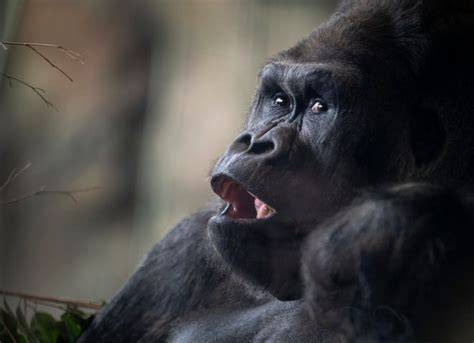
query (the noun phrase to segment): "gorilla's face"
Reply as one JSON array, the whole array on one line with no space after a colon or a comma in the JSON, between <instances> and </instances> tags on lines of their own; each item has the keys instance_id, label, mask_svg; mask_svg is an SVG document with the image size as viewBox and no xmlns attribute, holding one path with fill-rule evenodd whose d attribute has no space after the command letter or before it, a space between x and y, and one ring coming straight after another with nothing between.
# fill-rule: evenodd
<instances>
[{"instance_id":1,"label":"gorilla's face","mask_svg":"<svg viewBox=\"0 0 474 343\"><path fill-rule=\"evenodd\" d=\"M274 61L263 68L255 101L245 128L219 160L214 168L211 180L212 189L224 202L221 212L209 221L209 235L219 255L235 269L248 278L265 287L279 299L293 299L300 296L299 268L300 248L303 239L321 221L349 202L357 188L398 179L407 166L400 162L403 151L407 151L408 134L407 109L410 105L408 101L400 101L400 90L381 67L378 73L364 74L356 64L344 63L336 54L331 62L314 58L303 62L286 58ZM378 89L381 83L385 89Z\"/></svg>"}]
</instances>

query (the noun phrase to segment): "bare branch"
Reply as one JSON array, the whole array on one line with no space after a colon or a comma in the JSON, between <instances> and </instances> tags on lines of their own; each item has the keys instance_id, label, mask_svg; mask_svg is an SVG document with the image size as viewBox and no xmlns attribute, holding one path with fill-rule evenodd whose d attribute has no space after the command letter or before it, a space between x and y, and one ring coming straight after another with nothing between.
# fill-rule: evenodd
<instances>
[{"instance_id":1,"label":"bare branch","mask_svg":"<svg viewBox=\"0 0 474 343\"><path fill-rule=\"evenodd\" d=\"M78 62L82 64L84 64L84 59L82 55L75 51L71 49L65 48L64 46L55 44L42 43L26 42L22 42L6 41L1 43L4 45L9 46L23 46L31 48L32 47L39 47L52 48L57 49L67 56L73 60Z\"/></svg>"},{"instance_id":2,"label":"bare branch","mask_svg":"<svg viewBox=\"0 0 474 343\"><path fill-rule=\"evenodd\" d=\"M39 51L36 47L40 47L51 48L57 49L68 57L75 61L80 62L78 63L84 64L84 59L80 54L73 50L65 48L61 45L42 43L17 42L16 42L5 41L0 43L6 51L8 46L16 46L25 47L30 49L48 63L52 67L57 70L61 73L73 83L73 80L65 71L51 61L46 55Z\"/></svg>"},{"instance_id":3,"label":"bare branch","mask_svg":"<svg viewBox=\"0 0 474 343\"><path fill-rule=\"evenodd\" d=\"M46 190L46 186L43 186L37 191L12 199L0 203L0 205L8 205L17 203L37 196L58 195L65 196L71 199L75 203L77 203L77 200L74 195L80 193L88 192L99 189L101 187L97 186L88 188L72 190Z\"/></svg>"},{"instance_id":4,"label":"bare branch","mask_svg":"<svg viewBox=\"0 0 474 343\"><path fill-rule=\"evenodd\" d=\"M20 175L28 169L31 165L31 163L26 164L23 168L19 170L13 169L6 180L0 188L0 193L5 189L7 188L9 184L10 184Z\"/></svg>"},{"instance_id":5,"label":"bare branch","mask_svg":"<svg viewBox=\"0 0 474 343\"><path fill-rule=\"evenodd\" d=\"M55 297L39 296L25 293L0 290L0 295L9 296L15 297L31 301L37 303L48 304L48 303L68 305L95 310L101 310L102 305L94 302L77 300L64 299Z\"/></svg>"},{"instance_id":6,"label":"bare branch","mask_svg":"<svg viewBox=\"0 0 474 343\"><path fill-rule=\"evenodd\" d=\"M42 53L39 51L34 47L30 45L27 45L28 47L42 58L52 67L57 70L61 73L69 80L73 83L73 79L63 70L56 65L47 57Z\"/></svg>"},{"instance_id":7,"label":"bare branch","mask_svg":"<svg viewBox=\"0 0 474 343\"><path fill-rule=\"evenodd\" d=\"M16 343L17 342L15 338L2 318L0 318L0 323L2 324L8 335L12 341L12 342Z\"/></svg>"},{"instance_id":8,"label":"bare branch","mask_svg":"<svg viewBox=\"0 0 474 343\"><path fill-rule=\"evenodd\" d=\"M22 80L10 75L0 72L1 76L6 79L10 82L10 86L12 86L11 81L14 81L19 83L29 88L39 96L48 107L51 107L57 111L59 110L41 93L45 93L45 90L39 87L34 86Z\"/></svg>"},{"instance_id":9,"label":"bare branch","mask_svg":"<svg viewBox=\"0 0 474 343\"><path fill-rule=\"evenodd\" d=\"M2 42L0 42L1 47L6 51L8 50L7 46Z\"/></svg>"}]
</instances>

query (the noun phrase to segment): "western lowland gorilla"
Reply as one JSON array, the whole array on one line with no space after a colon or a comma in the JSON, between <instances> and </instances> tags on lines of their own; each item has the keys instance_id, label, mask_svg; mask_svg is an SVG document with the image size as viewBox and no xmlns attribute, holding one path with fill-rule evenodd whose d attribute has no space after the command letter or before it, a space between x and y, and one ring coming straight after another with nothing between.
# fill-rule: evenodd
<instances>
[{"instance_id":1,"label":"western lowland gorilla","mask_svg":"<svg viewBox=\"0 0 474 343\"><path fill-rule=\"evenodd\" d=\"M473 222L474 198L469 191L474 181L474 6L471 0L356 0L343 2L329 21L291 48L278 54L261 70L256 96L243 130L213 167L210 183L220 202L183 220L152 249L133 276L96 317L80 342L264 342L382 342L474 340Z\"/></svg>"}]
</instances>

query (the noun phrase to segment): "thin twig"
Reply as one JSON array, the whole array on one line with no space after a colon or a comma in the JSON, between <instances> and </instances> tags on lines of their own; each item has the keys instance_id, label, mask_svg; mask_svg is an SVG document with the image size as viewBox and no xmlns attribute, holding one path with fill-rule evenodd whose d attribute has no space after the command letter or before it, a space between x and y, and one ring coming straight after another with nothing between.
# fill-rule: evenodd
<instances>
[{"instance_id":1,"label":"thin twig","mask_svg":"<svg viewBox=\"0 0 474 343\"><path fill-rule=\"evenodd\" d=\"M27 45L29 48L41 57L52 67L57 70L61 73L69 80L73 83L73 79L63 70L51 61L49 58L39 51L34 47L30 45Z\"/></svg>"},{"instance_id":2,"label":"thin twig","mask_svg":"<svg viewBox=\"0 0 474 343\"><path fill-rule=\"evenodd\" d=\"M94 302L77 300L64 299L55 297L41 296L34 295L25 293L19 292L6 291L0 290L0 294L6 296L10 296L25 299L34 302L54 303L59 304L75 306L77 307L98 310L103 306Z\"/></svg>"},{"instance_id":3,"label":"thin twig","mask_svg":"<svg viewBox=\"0 0 474 343\"><path fill-rule=\"evenodd\" d=\"M15 338L9 329L6 324L3 320L3 319L0 318L0 322L1 322L8 335L12 341L12 342L16 343L16 339Z\"/></svg>"},{"instance_id":4,"label":"thin twig","mask_svg":"<svg viewBox=\"0 0 474 343\"><path fill-rule=\"evenodd\" d=\"M71 49L65 48L64 46L55 44L43 43L27 42L22 42L6 41L1 43L7 46L24 46L29 48L34 47L39 47L52 48L57 49L73 60L78 62L82 64L84 64L84 59L82 55L75 51Z\"/></svg>"},{"instance_id":5,"label":"thin twig","mask_svg":"<svg viewBox=\"0 0 474 343\"><path fill-rule=\"evenodd\" d=\"M32 192L22 196L2 202L0 202L0 205L8 205L17 203L37 196L56 195L60 195L65 196L71 199L75 203L77 203L77 200L74 195L78 193L89 192L101 188L97 186L88 188L72 190L45 190L46 186L43 186L37 191Z\"/></svg>"},{"instance_id":6,"label":"thin twig","mask_svg":"<svg viewBox=\"0 0 474 343\"><path fill-rule=\"evenodd\" d=\"M48 107L51 107L57 111L59 110L41 93L45 93L45 90L39 87L34 86L22 80L7 74L0 72L0 75L10 81L10 87L12 85L11 81L14 81L19 83L29 88L34 92L45 102Z\"/></svg>"},{"instance_id":7,"label":"thin twig","mask_svg":"<svg viewBox=\"0 0 474 343\"><path fill-rule=\"evenodd\" d=\"M0 42L0 44L5 51L9 50L8 49L6 45L2 42Z\"/></svg>"},{"instance_id":8,"label":"thin twig","mask_svg":"<svg viewBox=\"0 0 474 343\"><path fill-rule=\"evenodd\" d=\"M28 169L31 165L31 163L26 164L23 168L19 170L13 169L4 183L0 188L0 193L5 190L7 186L10 184L20 175Z\"/></svg>"}]
</instances>

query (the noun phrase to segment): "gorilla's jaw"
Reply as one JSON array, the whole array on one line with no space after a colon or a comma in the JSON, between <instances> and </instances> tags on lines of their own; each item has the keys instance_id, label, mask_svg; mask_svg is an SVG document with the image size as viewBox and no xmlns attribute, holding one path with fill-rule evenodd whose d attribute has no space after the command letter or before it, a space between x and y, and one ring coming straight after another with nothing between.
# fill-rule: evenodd
<instances>
[{"instance_id":1,"label":"gorilla's jaw","mask_svg":"<svg viewBox=\"0 0 474 343\"><path fill-rule=\"evenodd\" d=\"M293 300L301 297L302 289L299 270L300 260L300 247L308 231L302 223L298 224L283 213L279 212L278 204L267 204L268 193L262 192L261 187L247 186L244 182L240 182L228 175L220 173L211 178L211 185L215 193L224 201L220 213L211 218L208 225L208 235L216 251L222 259L242 276L257 285L262 286L280 300Z\"/></svg>"},{"instance_id":2,"label":"gorilla's jaw","mask_svg":"<svg viewBox=\"0 0 474 343\"><path fill-rule=\"evenodd\" d=\"M256 285L263 287L280 300L291 300L300 298L302 294L302 288L299 270L300 260L300 247L305 236L297 232L297 226L285 221L278 213L259 219L232 218L224 211L210 219L208 225L208 235L216 252L223 260L243 277Z\"/></svg>"}]
</instances>

